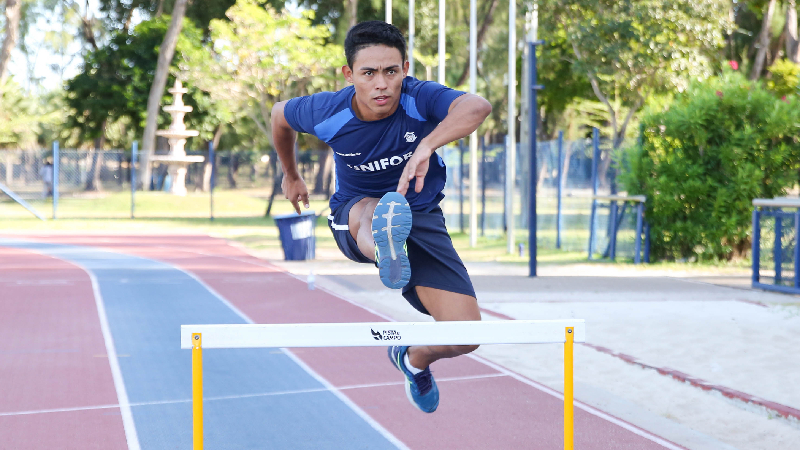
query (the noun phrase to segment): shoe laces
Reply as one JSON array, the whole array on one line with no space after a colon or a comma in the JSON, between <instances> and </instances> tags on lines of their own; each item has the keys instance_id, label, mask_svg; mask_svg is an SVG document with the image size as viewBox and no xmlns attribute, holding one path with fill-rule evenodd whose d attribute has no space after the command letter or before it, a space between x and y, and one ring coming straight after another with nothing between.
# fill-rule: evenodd
<instances>
[{"instance_id":1,"label":"shoe laces","mask_svg":"<svg viewBox=\"0 0 800 450\"><path fill-rule=\"evenodd\" d=\"M430 369L426 367L426 369L419 373L412 376L415 385L416 385L420 395L424 395L428 393L432 387L432 375Z\"/></svg>"}]
</instances>

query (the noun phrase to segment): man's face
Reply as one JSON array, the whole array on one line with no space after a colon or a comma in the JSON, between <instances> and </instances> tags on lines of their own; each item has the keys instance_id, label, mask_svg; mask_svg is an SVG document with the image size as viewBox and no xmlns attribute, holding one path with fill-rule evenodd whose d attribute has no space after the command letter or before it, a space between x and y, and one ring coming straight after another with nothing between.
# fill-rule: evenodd
<instances>
[{"instance_id":1,"label":"man's face","mask_svg":"<svg viewBox=\"0 0 800 450\"><path fill-rule=\"evenodd\" d=\"M399 49L382 45L375 45L361 49L356 53L353 63L353 67L343 66L342 71L347 81L353 84L356 90L352 105L359 119L367 121L379 120L393 114L399 105L402 83L408 69L408 62L404 62Z\"/></svg>"}]
</instances>

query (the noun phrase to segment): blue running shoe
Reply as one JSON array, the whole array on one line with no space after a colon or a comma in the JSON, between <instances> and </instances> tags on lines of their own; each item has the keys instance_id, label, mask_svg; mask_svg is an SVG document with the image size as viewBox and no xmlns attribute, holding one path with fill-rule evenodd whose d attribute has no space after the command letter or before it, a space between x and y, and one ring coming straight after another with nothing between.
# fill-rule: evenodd
<instances>
[{"instance_id":1,"label":"blue running shoe","mask_svg":"<svg viewBox=\"0 0 800 450\"><path fill-rule=\"evenodd\" d=\"M399 289L405 286L410 279L411 271L406 249L405 242L411 230L412 218L410 207L404 196L396 192L389 192L382 197L375 209L372 221L372 232L376 247L376 262L381 280L388 288Z\"/></svg>"},{"instance_id":2,"label":"blue running shoe","mask_svg":"<svg viewBox=\"0 0 800 450\"><path fill-rule=\"evenodd\" d=\"M423 412L430 413L434 412L437 408L439 403L439 393L438 388L429 368L427 368L414 376L404 363L405 356L408 350L409 346L394 346L388 348L388 355L393 364L403 373L406 378L405 390L408 398L411 403Z\"/></svg>"}]
</instances>

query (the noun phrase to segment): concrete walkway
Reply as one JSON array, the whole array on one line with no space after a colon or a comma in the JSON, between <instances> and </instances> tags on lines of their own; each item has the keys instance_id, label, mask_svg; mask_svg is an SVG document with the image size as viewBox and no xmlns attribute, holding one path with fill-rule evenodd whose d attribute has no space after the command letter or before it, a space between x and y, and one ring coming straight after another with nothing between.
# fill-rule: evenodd
<instances>
[{"instance_id":1,"label":"concrete walkway","mask_svg":"<svg viewBox=\"0 0 800 450\"><path fill-rule=\"evenodd\" d=\"M800 334L800 297L750 290L747 272L729 274L664 271L593 264L540 267L538 278L527 278L527 267L489 263L467 264L486 320L586 318L588 344L576 348L576 399L691 449L753 449L800 448L800 356L795 342ZM336 256L325 255L326 259L304 262L281 261L281 255L260 254L304 280L313 272L315 286L330 290L400 321L430 320L413 310L398 292L383 288L374 267L352 263ZM477 351L479 355L559 391L563 388L560 346L508 346L484 346Z\"/></svg>"}]
</instances>

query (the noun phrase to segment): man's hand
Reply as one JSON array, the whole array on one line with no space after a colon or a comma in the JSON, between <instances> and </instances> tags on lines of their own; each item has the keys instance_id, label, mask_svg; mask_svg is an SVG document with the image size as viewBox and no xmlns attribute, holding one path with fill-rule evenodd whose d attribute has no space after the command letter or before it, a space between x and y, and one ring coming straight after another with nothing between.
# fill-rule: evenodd
<instances>
[{"instance_id":1,"label":"man's hand","mask_svg":"<svg viewBox=\"0 0 800 450\"><path fill-rule=\"evenodd\" d=\"M424 179L429 168L429 161L433 150L423 146L420 144L408 161L398 183L397 192L405 196L409 186L410 181L416 178L415 187L415 192L420 193L424 185Z\"/></svg>"},{"instance_id":2,"label":"man's hand","mask_svg":"<svg viewBox=\"0 0 800 450\"><path fill-rule=\"evenodd\" d=\"M300 203L301 201L307 210L309 207L308 192L306 184L300 175L297 174L292 176L286 175L282 178L281 186L286 198L292 203L297 213L301 215Z\"/></svg>"}]
</instances>

